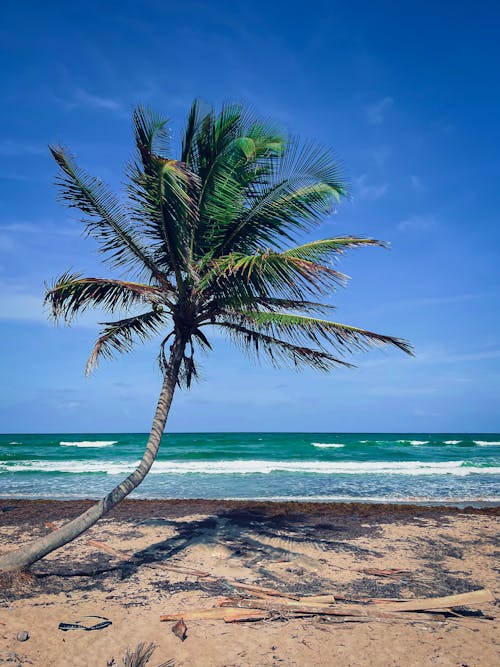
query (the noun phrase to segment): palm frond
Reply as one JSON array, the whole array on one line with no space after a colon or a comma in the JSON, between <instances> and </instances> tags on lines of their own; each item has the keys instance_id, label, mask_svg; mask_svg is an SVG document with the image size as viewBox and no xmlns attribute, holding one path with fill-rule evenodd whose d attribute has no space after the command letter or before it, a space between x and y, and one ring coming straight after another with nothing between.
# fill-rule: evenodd
<instances>
[{"instance_id":1,"label":"palm frond","mask_svg":"<svg viewBox=\"0 0 500 667\"><path fill-rule=\"evenodd\" d=\"M191 152L199 126L200 120L200 104L198 100L195 100L192 105L189 112L186 127L183 134L182 141L181 161L189 166L192 158Z\"/></svg>"},{"instance_id":2,"label":"palm frond","mask_svg":"<svg viewBox=\"0 0 500 667\"><path fill-rule=\"evenodd\" d=\"M236 290L234 293L226 295L218 294L208 301L205 309L202 313L202 321L208 321L213 314L220 312L226 312L227 310L241 312L267 310L272 312L285 310L296 311L306 311L312 313L324 313L337 309L333 305L309 300L291 299L262 296L242 296Z\"/></svg>"},{"instance_id":3,"label":"palm frond","mask_svg":"<svg viewBox=\"0 0 500 667\"><path fill-rule=\"evenodd\" d=\"M271 297L305 301L310 294L332 291L336 286L345 284L347 276L327 266L289 255L268 250L249 255L235 252L212 262L211 267L200 281L200 285L206 289L212 288L224 295L250 298L254 296L265 298Z\"/></svg>"},{"instance_id":4,"label":"palm frond","mask_svg":"<svg viewBox=\"0 0 500 667\"><path fill-rule=\"evenodd\" d=\"M100 180L87 174L83 169L78 166L72 157L66 154L62 148L50 147L51 153L62 171L56 181L60 188L60 197L64 203L70 207L77 208L89 217L85 220L87 233L98 240L102 252L107 255L112 265L116 267L128 266L139 271L147 270L158 279L161 279L161 273L130 223L127 214L113 195Z\"/></svg>"},{"instance_id":5,"label":"palm frond","mask_svg":"<svg viewBox=\"0 0 500 667\"><path fill-rule=\"evenodd\" d=\"M54 282L53 286L46 292L44 303L50 305L52 315L55 320L62 318L67 323L71 322L76 315L90 307L98 307L111 312L121 309L128 309L132 306L147 302L160 303L165 301L165 293L157 287L128 281L88 277L84 277L80 274L66 272Z\"/></svg>"},{"instance_id":6,"label":"palm frond","mask_svg":"<svg viewBox=\"0 0 500 667\"><path fill-rule=\"evenodd\" d=\"M166 314L157 309L135 316L113 322L103 322L104 328L95 344L87 363L85 374L87 375L97 367L100 358L112 358L115 352L130 352L135 342L146 342L159 333L167 320Z\"/></svg>"},{"instance_id":7,"label":"palm frond","mask_svg":"<svg viewBox=\"0 0 500 667\"><path fill-rule=\"evenodd\" d=\"M323 347L327 345L334 347L339 353L350 352L389 345L396 347L408 354L413 355L412 348L408 342L398 338L335 322L291 313L257 311L252 313L233 313L234 320L255 331L267 333L272 336L287 337L293 341L311 341L316 345ZM221 317L227 318L227 313Z\"/></svg>"},{"instance_id":8,"label":"palm frond","mask_svg":"<svg viewBox=\"0 0 500 667\"><path fill-rule=\"evenodd\" d=\"M323 263L343 254L347 250L352 248L368 246L376 246L386 248L390 247L387 242L369 238L344 236L325 239L317 240L283 251L282 255L286 257L290 256L314 262Z\"/></svg>"},{"instance_id":9,"label":"palm frond","mask_svg":"<svg viewBox=\"0 0 500 667\"><path fill-rule=\"evenodd\" d=\"M247 205L241 216L230 225L220 229L218 241L219 256L235 250L240 251L254 249L260 245L280 245L285 241L294 239L298 232L311 228L330 212L341 197L347 195L347 186L341 175L341 166L330 153L311 143L302 145L297 139L293 138L285 144L279 159L272 160L269 164L270 169L263 180L257 179L253 186L247 188L248 196Z\"/></svg>"},{"instance_id":10,"label":"palm frond","mask_svg":"<svg viewBox=\"0 0 500 667\"><path fill-rule=\"evenodd\" d=\"M151 154L156 154L166 158L168 154L170 146L170 134L168 129L169 119L163 117L148 108L138 105L134 110L133 115L134 137L139 155L145 167L147 167L148 159Z\"/></svg>"},{"instance_id":11,"label":"palm frond","mask_svg":"<svg viewBox=\"0 0 500 667\"><path fill-rule=\"evenodd\" d=\"M201 258L204 254L213 252L213 239L217 237L220 229L226 229L243 213L247 198L247 189L272 170L265 164L280 154L284 139L272 124L256 120L250 112L237 105L226 105L217 117L213 112L206 115L203 121L199 122L192 163L200 178L202 184L199 201L199 220L192 244L192 257Z\"/></svg>"},{"instance_id":12,"label":"palm frond","mask_svg":"<svg viewBox=\"0 0 500 667\"><path fill-rule=\"evenodd\" d=\"M246 160L244 152L239 146L244 146L242 118L243 109L238 105L225 105L218 116L212 111L208 113L200 124L195 140L195 148L193 152L193 164L201 183L199 198L199 219L191 240L191 256L197 256L200 246L203 247L208 230L215 225L225 224L241 212L244 200L243 190L238 175Z\"/></svg>"},{"instance_id":13,"label":"palm frond","mask_svg":"<svg viewBox=\"0 0 500 667\"><path fill-rule=\"evenodd\" d=\"M141 223L147 236L152 239L155 247L155 257L163 270L172 271L175 275L178 286L182 287L182 272L188 269L188 252L191 229L198 213L198 200L199 179L182 161L166 159L159 154L160 149L165 146L167 121L149 111L145 111L142 107L138 107L134 113L134 120L136 144L141 158L141 165L132 165L129 169L130 181L128 192L133 205L132 209L134 219Z\"/></svg>"},{"instance_id":14,"label":"palm frond","mask_svg":"<svg viewBox=\"0 0 500 667\"><path fill-rule=\"evenodd\" d=\"M174 273L178 287L182 282L182 272L188 270L188 253L192 227L197 216L197 198L198 182L196 176L187 169L185 164L174 160L165 160L154 155L150 155L147 162L147 168L143 171L136 165L130 169L131 180L128 190L130 198L133 203L132 215L142 226L146 235L152 239L155 250L155 259L165 273Z\"/></svg>"},{"instance_id":15,"label":"palm frond","mask_svg":"<svg viewBox=\"0 0 500 667\"><path fill-rule=\"evenodd\" d=\"M288 342L237 323L226 320L221 320L216 323L224 331L246 352L255 354L258 358L264 354L271 361L272 365L278 368L288 364L297 369L309 367L326 372L337 366L352 367L349 363L322 350L317 350L307 346L302 346Z\"/></svg>"}]
</instances>

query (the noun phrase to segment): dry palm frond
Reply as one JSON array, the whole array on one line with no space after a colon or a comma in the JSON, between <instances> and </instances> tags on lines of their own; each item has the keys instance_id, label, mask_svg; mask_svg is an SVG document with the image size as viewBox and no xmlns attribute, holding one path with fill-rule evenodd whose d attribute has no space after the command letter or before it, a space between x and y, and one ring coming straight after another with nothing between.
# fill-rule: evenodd
<instances>
[{"instance_id":1,"label":"dry palm frond","mask_svg":"<svg viewBox=\"0 0 500 667\"><path fill-rule=\"evenodd\" d=\"M133 652L129 647L122 659L122 663L123 667L144 667L148 664L151 657L156 648L154 643L147 644L146 642L140 642ZM157 667L174 667L174 661L172 658L171 660L162 663Z\"/></svg>"}]
</instances>

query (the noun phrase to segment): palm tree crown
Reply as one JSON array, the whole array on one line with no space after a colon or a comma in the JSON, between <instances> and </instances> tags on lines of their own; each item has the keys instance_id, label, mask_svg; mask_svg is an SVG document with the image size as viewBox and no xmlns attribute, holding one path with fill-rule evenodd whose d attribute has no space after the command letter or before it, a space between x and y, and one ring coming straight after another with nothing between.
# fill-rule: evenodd
<instances>
[{"instance_id":1,"label":"palm tree crown","mask_svg":"<svg viewBox=\"0 0 500 667\"><path fill-rule=\"evenodd\" d=\"M96 238L103 254L113 268L129 271L136 281L87 277L65 272L45 294L54 316L70 322L76 313L94 306L113 312L132 308L132 316L105 324L89 358L87 372L97 365L99 357L111 357L115 351L128 351L136 340L144 341L162 332L159 363L166 368L165 344L173 337L181 343L182 359L178 380L189 385L196 372L193 356L194 346L210 347L206 326L218 326L246 350L266 355L277 365L311 366L320 370L351 365L342 358L345 352L389 343L410 354L412 350L406 341L320 318L333 306L317 301L345 282L347 277L335 269L335 261L345 250L359 246L386 246L376 239L347 236L318 240L293 247L299 236L319 223L346 193L339 165L330 152L287 136L270 123L257 119L239 105L225 105L217 115L213 110L203 112L196 101L189 112L179 160L170 158L168 121L139 106L132 115L137 156L127 168L126 203L119 201L100 180L85 173L62 148L50 148L60 170L58 180L62 201L84 213L87 234Z\"/></svg>"}]
</instances>

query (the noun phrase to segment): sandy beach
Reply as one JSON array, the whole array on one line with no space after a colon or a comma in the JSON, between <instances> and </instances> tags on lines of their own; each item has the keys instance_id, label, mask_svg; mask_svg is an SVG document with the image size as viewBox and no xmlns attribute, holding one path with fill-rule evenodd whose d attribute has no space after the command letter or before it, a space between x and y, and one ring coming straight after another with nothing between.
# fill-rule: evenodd
<instances>
[{"instance_id":1,"label":"sandy beach","mask_svg":"<svg viewBox=\"0 0 500 667\"><path fill-rule=\"evenodd\" d=\"M438 508L403 505L357 505L306 503L265 503L187 500L183 501L127 501L85 535L33 567L33 578L2 580L0 616L0 663L43 667L119 665L126 649L146 640L157 646L149 665L155 667L173 658L176 666L240 666L333 665L490 667L498 662L498 622L484 617L448 618L443 622L381 618L366 622L347 622L342 618L328 616L288 617L285 613L263 621L227 624L222 620L187 621L187 636L183 642L170 630L175 622L160 622L160 615L216 607L221 596L231 594L226 581L253 583L301 596L332 594L350 599L397 598L407 599L447 595L488 588L498 597L498 508ZM60 523L88 506L88 501L27 501L8 499L0 501L1 552L51 529L45 522ZM112 622L101 630L59 630L59 623L100 622L85 616L100 616ZM136 557L132 562L122 561L86 542L92 539ZM221 579L199 577L150 565L162 563L214 574ZM485 616L498 616L494 602L478 605ZM365 573L364 569L402 570L391 577ZM20 643L15 636L26 630L29 640Z\"/></svg>"}]
</instances>

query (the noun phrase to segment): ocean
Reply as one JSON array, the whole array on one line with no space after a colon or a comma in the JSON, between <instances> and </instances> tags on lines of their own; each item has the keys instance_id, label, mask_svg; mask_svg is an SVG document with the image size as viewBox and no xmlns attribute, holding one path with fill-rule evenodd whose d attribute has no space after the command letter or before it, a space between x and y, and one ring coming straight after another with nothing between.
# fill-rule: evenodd
<instances>
[{"instance_id":1,"label":"ocean","mask_svg":"<svg viewBox=\"0 0 500 667\"><path fill-rule=\"evenodd\" d=\"M500 504L500 434L428 433L396 434L268 433L184 433L164 435L158 458L146 480L131 496L137 498L199 498L387 502L464 502ZM141 456L147 439L147 434L0 434L0 497L69 499L101 497L134 468Z\"/></svg>"}]
</instances>

